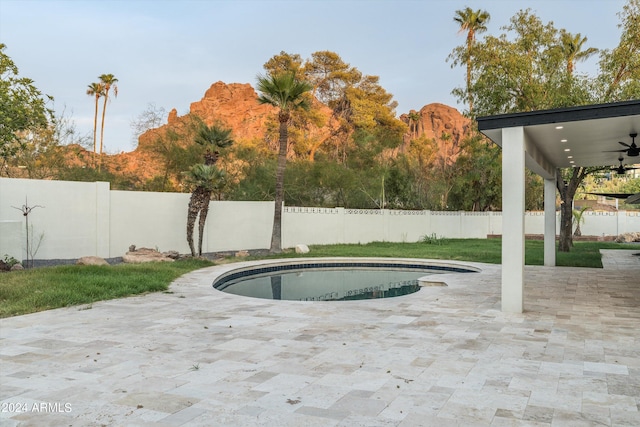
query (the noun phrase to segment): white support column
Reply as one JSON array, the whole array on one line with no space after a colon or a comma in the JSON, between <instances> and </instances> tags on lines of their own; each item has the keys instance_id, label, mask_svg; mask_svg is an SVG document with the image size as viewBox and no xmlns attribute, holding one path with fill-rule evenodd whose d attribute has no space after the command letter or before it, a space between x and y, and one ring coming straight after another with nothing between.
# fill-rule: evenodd
<instances>
[{"instance_id":1,"label":"white support column","mask_svg":"<svg viewBox=\"0 0 640 427\"><path fill-rule=\"evenodd\" d=\"M556 266L556 192L556 179L545 179L544 182L544 266Z\"/></svg>"},{"instance_id":2,"label":"white support column","mask_svg":"<svg viewBox=\"0 0 640 427\"><path fill-rule=\"evenodd\" d=\"M523 127L516 127L502 129L502 206L503 213L502 246L502 312L522 313L524 305L524 259L525 251L524 247L525 177L525 144Z\"/></svg>"}]
</instances>

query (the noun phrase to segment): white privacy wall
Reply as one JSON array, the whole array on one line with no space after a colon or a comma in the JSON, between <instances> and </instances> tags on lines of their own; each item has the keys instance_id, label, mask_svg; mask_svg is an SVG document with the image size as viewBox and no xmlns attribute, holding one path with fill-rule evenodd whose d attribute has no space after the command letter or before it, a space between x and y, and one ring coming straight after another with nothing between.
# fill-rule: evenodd
<instances>
[{"instance_id":1,"label":"white privacy wall","mask_svg":"<svg viewBox=\"0 0 640 427\"><path fill-rule=\"evenodd\" d=\"M29 206L41 205L28 215L36 238L42 234L43 240L35 259L71 259L92 255L108 258L122 256L130 246L157 248L162 251L176 250L182 253L190 252L186 240L186 222L189 194L118 191L111 191L107 182L91 183L0 178L0 258L6 254L19 259L26 259L24 216L18 209L27 202ZM484 238L489 234L502 234L502 216L500 212L447 212L298 207L285 207L283 212L282 239L283 247L292 247L298 244L366 243L376 241L414 242L425 236L456 238ZM203 252L234 251L244 249L269 249L273 220L273 202L246 202L212 201L205 229ZM581 228L583 235L609 236L640 230L640 212L599 213L586 211ZM525 233L543 235L544 217L541 212L527 212L525 216ZM197 245L197 223L194 238Z\"/></svg>"}]
</instances>

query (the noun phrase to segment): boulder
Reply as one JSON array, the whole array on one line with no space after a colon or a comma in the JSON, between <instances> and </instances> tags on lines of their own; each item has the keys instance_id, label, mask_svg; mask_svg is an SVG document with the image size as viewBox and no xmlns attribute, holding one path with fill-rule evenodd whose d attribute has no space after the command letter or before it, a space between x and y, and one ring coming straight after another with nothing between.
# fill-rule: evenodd
<instances>
[{"instance_id":1,"label":"boulder","mask_svg":"<svg viewBox=\"0 0 640 427\"><path fill-rule=\"evenodd\" d=\"M310 250L309 249L307 245L303 244L299 244L295 246L295 252L300 254L304 254L309 253Z\"/></svg>"},{"instance_id":2,"label":"boulder","mask_svg":"<svg viewBox=\"0 0 640 427\"><path fill-rule=\"evenodd\" d=\"M139 248L134 251L130 251L126 253L123 257L123 262L136 264L140 263L155 262L172 262L175 260L168 257L158 251L154 249L146 248Z\"/></svg>"},{"instance_id":3,"label":"boulder","mask_svg":"<svg viewBox=\"0 0 640 427\"><path fill-rule=\"evenodd\" d=\"M11 271L15 271L24 270L24 268L22 264L20 263L16 263L11 267Z\"/></svg>"},{"instance_id":4,"label":"boulder","mask_svg":"<svg viewBox=\"0 0 640 427\"><path fill-rule=\"evenodd\" d=\"M77 265L109 265L107 261L104 259L100 257L96 256L86 256L78 259L76 262Z\"/></svg>"},{"instance_id":5,"label":"boulder","mask_svg":"<svg viewBox=\"0 0 640 427\"><path fill-rule=\"evenodd\" d=\"M640 242L640 232L631 232L629 233L625 233L620 235L616 237L615 242L618 243L625 243Z\"/></svg>"}]
</instances>

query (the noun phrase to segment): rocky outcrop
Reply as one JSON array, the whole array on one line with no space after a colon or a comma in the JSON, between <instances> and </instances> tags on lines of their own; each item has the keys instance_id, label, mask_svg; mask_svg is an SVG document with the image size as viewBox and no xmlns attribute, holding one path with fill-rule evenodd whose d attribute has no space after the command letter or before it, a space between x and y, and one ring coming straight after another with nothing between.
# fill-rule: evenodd
<instances>
[{"instance_id":1,"label":"rocky outcrop","mask_svg":"<svg viewBox=\"0 0 640 427\"><path fill-rule=\"evenodd\" d=\"M220 123L224 126L233 129L233 135L235 139L245 139L249 140L263 137L266 129L267 120L275 115L277 110L273 106L258 103L258 95L250 84L243 84L237 83L227 84L218 80L205 93L202 99L190 105L190 113L202 118L209 125Z\"/></svg>"},{"instance_id":2,"label":"rocky outcrop","mask_svg":"<svg viewBox=\"0 0 640 427\"><path fill-rule=\"evenodd\" d=\"M471 134L471 120L464 116L455 108L439 103L433 103L424 106L419 112L412 110L407 114L402 114L399 119L408 125L408 131L404 136L404 143L405 149L412 141L422 139L433 140L437 144L439 153L453 161L459 153L462 140Z\"/></svg>"}]
</instances>

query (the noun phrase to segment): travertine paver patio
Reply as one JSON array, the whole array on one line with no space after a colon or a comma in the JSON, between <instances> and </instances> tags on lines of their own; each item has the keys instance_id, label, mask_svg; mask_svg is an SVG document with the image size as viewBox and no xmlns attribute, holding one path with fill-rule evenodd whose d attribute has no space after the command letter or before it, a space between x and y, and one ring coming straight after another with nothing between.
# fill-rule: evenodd
<instances>
[{"instance_id":1,"label":"travertine paver patio","mask_svg":"<svg viewBox=\"0 0 640 427\"><path fill-rule=\"evenodd\" d=\"M212 271L229 266L214 267L185 275L171 286L171 291L0 320L1 426L353 426L639 426L640 418L640 258L631 251L604 251L605 269L526 267L525 314L505 314L500 311L500 266L479 264L483 273L446 275L447 287L428 287L413 295L382 300L335 302L293 302L252 299L220 293L210 287Z\"/></svg>"}]
</instances>

